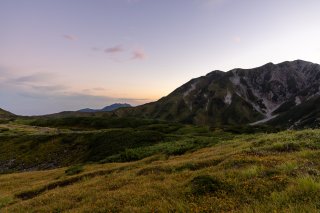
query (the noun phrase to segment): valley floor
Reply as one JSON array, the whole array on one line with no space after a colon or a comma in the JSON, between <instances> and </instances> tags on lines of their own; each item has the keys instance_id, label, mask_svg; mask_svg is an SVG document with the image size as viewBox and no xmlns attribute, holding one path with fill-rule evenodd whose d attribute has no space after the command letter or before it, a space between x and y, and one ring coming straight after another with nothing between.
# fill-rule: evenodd
<instances>
[{"instance_id":1,"label":"valley floor","mask_svg":"<svg viewBox=\"0 0 320 213\"><path fill-rule=\"evenodd\" d=\"M154 155L135 162L123 163L87 164L79 174L69 175L65 173L68 168L0 175L0 212L316 212L320 211L320 130L305 130L301 131L287 131L271 134L262 134L240 135L230 140L223 140L216 144L196 151L174 156L163 154Z\"/></svg>"}]
</instances>

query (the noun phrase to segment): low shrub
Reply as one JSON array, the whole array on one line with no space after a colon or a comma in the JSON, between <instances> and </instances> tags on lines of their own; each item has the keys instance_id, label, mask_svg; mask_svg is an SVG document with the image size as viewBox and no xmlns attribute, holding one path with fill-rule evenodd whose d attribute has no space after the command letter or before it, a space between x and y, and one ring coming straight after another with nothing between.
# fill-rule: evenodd
<instances>
[{"instance_id":1,"label":"low shrub","mask_svg":"<svg viewBox=\"0 0 320 213\"><path fill-rule=\"evenodd\" d=\"M310 177L304 177L297 179L293 185L289 186L286 190L279 192L272 193L271 199L272 198L274 202L281 206L291 204L302 202L305 203L318 203L318 202L320 198L320 183L318 182L314 179Z\"/></svg>"},{"instance_id":2,"label":"low shrub","mask_svg":"<svg viewBox=\"0 0 320 213\"><path fill-rule=\"evenodd\" d=\"M6 132L10 130L7 128L1 128L0 126L0 133Z\"/></svg>"},{"instance_id":3,"label":"low shrub","mask_svg":"<svg viewBox=\"0 0 320 213\"><path fill-rule=\"evenodd\" d=\"M299 144L290 142L288 143L277 143L272 145L270 149L272 150L270 151L283 152L292 152L301 150L301 146Z\"/></svg>"},{"instance_id":4,"label":"low shrub","mask_svg":"<svg viewBox=\"0 0 320 213\"><path fill-rule=\"evenodd\" d=\"M258 176L262 169L262 168L255 165L249 167L248 168L241 171L241 176L245 178L252 178L256 176Z\"/></svg>"},{"instance_id":5,"label":"low shrub","mask_svg":"<svg viewBox=\"0 0 320 213\"><path fill-rule=\"evenodd\" d=\"M153 167L144 168L138 171L137 175L141 176L142 175L147 175L152 174L159 175L164 173L165 174L169 174L173 172L174 170L172 168L168 167L152 166Z\"/></svg>"},{"instance_id":6,"label":"low shrub","mask_svg":"<svg viewBox=\"0 0 320 213\"><path fill-rule=\"evenodd\" d=\"M13 202L13 198L11 197L2 197L4 198L0 198L0 209L8 205Z\"/></svg>"},{"instance_id":7,"label":"low shrub","mask_svg":"<svg viewBox=\"0 0 320 213\"><path fill-rule=\"evenodd\" d=\"M218 178L208 175L201 175L192 179L190 183L191 185L191 192L194 194L201 195L209 193L213 193L216 192L221 189L223 184L222 183Z\"/></svg>"},{"instance_id":8,"label":"low shrub","mask_svg":"<svg viewBox=\"0 0 320 213\"><path fill-rule=\"evenodd\" d=\"M286 174L292 175L297 168L298 170L298 166L297 162L293 161L294 162L286 162L276 167L278 168L278 169Z\"/></svg>"},{"instance_id":9,"label":"low shrub","mask_svg":"<svg viewBox=\"0 0 320 213\"><path fill-rule=\"evenodd\" d=\"M84 169L82 165L76 165L69 167L66 171L65 169L65 174L69 176L73 175L78 174L84 171Z\"/></svg>"}]
</instances>

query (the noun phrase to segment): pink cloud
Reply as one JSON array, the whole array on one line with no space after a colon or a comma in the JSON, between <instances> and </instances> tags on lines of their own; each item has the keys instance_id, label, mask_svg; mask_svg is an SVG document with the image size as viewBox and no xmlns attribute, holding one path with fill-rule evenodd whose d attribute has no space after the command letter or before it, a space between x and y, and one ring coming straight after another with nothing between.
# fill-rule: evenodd
<instances>
[{"instance_id":1,"label":"pink cloud","mask_svg":"<svg viewBox=\"0 0 320 213\"><path fill-rule=\"evenodd\" d=\"M130 59L137 60L142 60L146 59L147 56L145 52L143 51L145 50L139 49L135 49L137 50L133 50L132 54L132 58Z\"/></svg>"},{"instance_id":2,"label":"pink cloud","mask_svg":"<svg viewBox=\"0 0 320 213\"><path fill-rule=\"evenodd\" d=\"M94 51L100 51L101 49L97 47L92 47L91 50Z\"/></svg>"},{"instance_id":3,"label":"pink cloud","mask_svg":"<svg viewBox=\"0 0 320 213\"><path fill-rule=\"evenodd\" d=\"M99 91L105 91L106 89L102 87L94 87L96 88L92 88L92 90Z\"/></svg>"},{"instance_id":4,"label":"pink cloud","mask_svg":"<svg viewBox=\"0 0 320 213\"><path fill-rule=\"evenodd\" d=\"M107 48L105 50L106 53L114 54L119 52L123 52L124 50L121 45L118 45L113 47Z\"/></svg>"},{"instance_id":5,"label":"pink cloud","mask_svg":"<svg viewBox=\"0 0 320 213\"><path fill-rule=\"evenodd\" d=\"M238 36L234 36L232 39L233 42L236 43L240 43L241 42L241 38Z\"/></svg>"},{"instance_id":6,"label":"pink cloud","mask_svg":"<svg viewBox=\"0 0 320 213\"><path fill-rule=\"evenodd\" d=\"M72 41L77 40L77 37L73 36L74 35L65 34L63 35L62 36L62 37L68 40Z\"/></svg>"}]
</instances>

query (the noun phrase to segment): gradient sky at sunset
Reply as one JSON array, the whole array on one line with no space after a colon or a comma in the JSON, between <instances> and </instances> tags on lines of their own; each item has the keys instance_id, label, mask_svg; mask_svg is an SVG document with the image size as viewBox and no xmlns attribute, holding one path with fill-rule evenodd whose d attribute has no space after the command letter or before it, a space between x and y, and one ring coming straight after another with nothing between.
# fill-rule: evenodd
<instances>
[{"instance_id":1,"label":"gradient sky at sunset","mask_svg":"<svg viewBox=\"0 0 320 213\"><path fill-rule=\"evenodd\" d=\"M269 62L278 63L283 61L299 59L320 63L320 0L315 0L0 0L0 107L17 114L28 115L52 113L67 110L75 110L87 107L100 108L115 102L125 102L136 105L152 101L166 95L179 86L192 78L198 77L216 69L226 71L235 67L248 68L259 66Z\"/></svg>"}]
</instances>

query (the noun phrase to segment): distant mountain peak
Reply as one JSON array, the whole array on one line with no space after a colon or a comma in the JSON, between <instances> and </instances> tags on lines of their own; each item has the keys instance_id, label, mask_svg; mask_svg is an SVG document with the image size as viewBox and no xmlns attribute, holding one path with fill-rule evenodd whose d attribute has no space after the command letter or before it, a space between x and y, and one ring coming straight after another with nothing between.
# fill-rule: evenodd
<instances>
[{"instance_id":1,"label":"distant mountain peak","mask_svg":"<svg viewBox=\"0 0 320 213\"><path fill-rule=\"evenodd\" d=\"M118 108L131 107L131 105L126 103L114 103L116 104L112 104L103 108L101 111L112 111L118 109Z\"/></svg>"},{"instance_id":2,"label":"distant mountain peak","mask_svg":"<svg viewBox=\"0 0 320 213\"><path fill-rule=\"evenodd\" d=\"M113 104L112 104L101 109L93 109L87 108L79 110L77 111L80 112L108 112L113 111L117 109L122 108L133 107L129 104L125 103L115 103Z\"/></svg>"}]
</instances>

